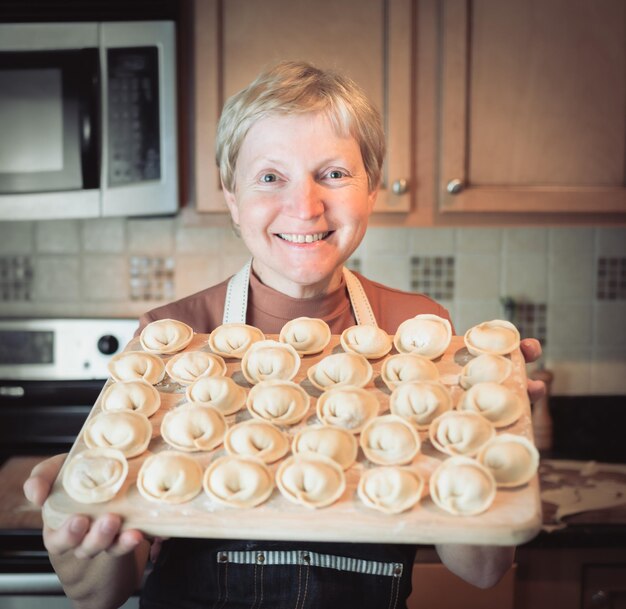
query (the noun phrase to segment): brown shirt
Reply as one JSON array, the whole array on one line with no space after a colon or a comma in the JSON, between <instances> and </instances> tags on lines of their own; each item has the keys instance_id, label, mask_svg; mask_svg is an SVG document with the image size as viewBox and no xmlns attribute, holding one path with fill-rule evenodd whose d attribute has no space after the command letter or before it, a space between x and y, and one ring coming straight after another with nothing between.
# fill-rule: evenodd
<instances>
[{"instance_id":1,"label":"brown shirt","mask_svg":"<svg viewBox=\"0 0 626 609\"><path fill-rule=\"evenodd\" d=\"M282 327L289 320L304 316L324 319L329 325L333 334L338 334L356 323L344 279L337 289L327 294L307 299L292 298L261 283L255 275L251 273L246 323L256 327L267 334L279 334ZM420 314L429 313L450 319L448 311L434 300L424 295L397 290L369 280L355 272L361 282L379 326L389 334L395 334L399 323ZM138 332L149 323L158 319L171 318L187 323L198 333L209 333L222 323L224 304L228 280L169 304L154 309L141 316Z\"/></svg>"}]
</instances>

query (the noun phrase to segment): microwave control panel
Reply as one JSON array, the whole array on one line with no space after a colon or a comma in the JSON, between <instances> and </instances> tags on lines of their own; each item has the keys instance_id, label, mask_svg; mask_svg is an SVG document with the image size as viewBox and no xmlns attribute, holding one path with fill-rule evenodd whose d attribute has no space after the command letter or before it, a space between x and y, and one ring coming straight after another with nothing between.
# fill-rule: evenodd
<instances>
[{"instance_id":1,"label":"microwave control panel","mask_svg":"<svg viewBox=\"0 0 626 609\"><path fill-rule=\"evenodd\" d=\"M107 49L108 80L108 181L111 186L122 185L161 179L161 163L159 113L159 59L157 46L150 47L114 48Z\"/></svg>"}]
</instances>

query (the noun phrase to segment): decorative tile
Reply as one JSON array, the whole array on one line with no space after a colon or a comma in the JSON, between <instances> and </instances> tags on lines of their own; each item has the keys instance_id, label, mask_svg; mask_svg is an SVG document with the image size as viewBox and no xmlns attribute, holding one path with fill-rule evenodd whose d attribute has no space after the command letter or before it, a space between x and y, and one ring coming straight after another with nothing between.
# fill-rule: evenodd
<instances>
[{"instance_id":1,"label":"decorative tile","mask_svg":"<svg viewBox=\"0 0 626 609\"><path fill-rule=\"evenodd\" d=\"M4 301L28 301L32 299L33 281L33 266L31 258L27 256L6 256L0 258L0 299Z\"/></svg>"},{"instance_id":2,"label":"decorative tile","mask_svg":"<svg viewBox=\"0 0 626 609\"><path fill-rule=\"evenodd\" d=\"M593 256L585 253L583 248L582 252L574 250L569 251L565 250L553 251L548 256L548 303L568 304L572 303L583 304L590 304L593 298L595 277L594 276Z\"/></svg>"},{"instance_id":3,"label":"decorative tile","mask_svg":"<svg viewBox=\"0 0 626 609\"><path fill-rule=\"evenodd\" d=\"M597 253L599 256L614 257L622 257L626 256L626 227L598 227L596 236L597 240Z\"/></svg>"},{"instance_id":4,"label":"decorative tile","mask_svg":"<svg viewBox=\"0 0 626 609\"><path fill-rule=\"evenodd\" d=\"M405 256L401 256L389 254L379 254L377 255L364 257L362 260L362 269L365 276L370 279L396 289L406 291L411 289L410 284L410 278L409 261Z\"/></svg>"},{"instance_id":5,"label":"decorative tile","mask_svg":"<svg viewBox=\"0 0 626 609\"><path fill-rule=\"evenodd\" d=\"M36 240L36 249L38 253L49 254L76 254L80 252L80 222L77 220L48 220L37 222L35 234Z\"/></svg>"},{"instance_id":6,"label":"decorative tile","mask_svg":"<svg viewBox=\"0 0 626 609\"><path fill-rule=\"evenodd\" d=\"M465 253L456 257L455 262L455 297L460 299L467 300L475 299L484 300L491 298L498 300L500 293L500 258L487 254L479 254Z\"/></svg>"},{"instance_id":7,"label":"decorative tile","mask_svg":"<svg viewBox=\"0 0 626 609\"><path fill-rule=\"evenodd\" d=\"M122 218L100 218L96 219L83 220L81 234L83 251L88 252L121 253L125 251L126 245L126 240L125 231L126 221Z\"/></svg>"},{"instance_id":8,"label":"decorative tile","mask_svg":"<svg viewBox=\"0 0 626 609\"><path fill-rule=\"evenodd\" d=\"M173 300L175 296L175 262L173 257L130 256L130 300L144 300L148 301L157 300Z\"/></svg>"},{"instance_id":9,"label":"decorative tile","mask_svg":"<svg viewBox=\"0 0 626 609\"><path fill-rule=\"evenodd\" d=\"M160 256L165 256L174 251L174 220L167 218L153 218L149 219L131 219L127 220L127 227L128 251L134 254L157 257Z\"/></svg>"},{"instance_id":10,"label":"decorative tile","mask_svg":"<svg viewBox=\"0 0 626 609\"><path fill-rule=\"evenodd\" d=\"M596 296L598 300L626 300L626 257L600 257L597 262L596 279Z\"/></svg>"},{"instance_id":11,"label":"decorative tile","mask_svg":"<svg viewBox=\"0 0 626 609\"><path fill-rule=\"evenodd\" d=\"M504 298L502 302L504 310L504 318L510 320L518 329L522 338L537 338L544 346L547 342L547 305L544 303L535 303L524 301L518 301L508 298Z\"/></svg>"},{"instance_id":12,"label":"decorative tile","mask_svg":"<svg viewBox=\"0 0 626 609\"><path fill-rule=\"evenodd\" d=\"M545 255L547 250L548 238L548 229L541 227L524 227L522 228L510 228L504 230L504 238L503 243L505 252L514 255L531 253Z\"/></svg>"},{"instance_id":13,"label":"decorative tile","mask_svg":"<svg viewBox=\"0 0 626 609\"><path fill-rule=\"evenodd\" d=\"M12 221L10 222L0 222L0 255L28 255L32 253L34 244L34 222L25 222L21 221L17 222Z\"/></svg>"},{"instance_id":14,"label":"decorative tile","mask_svg":"<svg viewBox=\"0 0 626 609\"><path fill-rule=\"evenodd\" d=\"M510 255L505 255L503 263L503 293L518 301L541 302L547 301L548 295L548 271L545 251L544 253L529 253Z\"/></svg>"},{"instance_id":15,"label":"decorative tile","mask_svg":"<svg viewBox=\"0 0 626 609\"><path fill-rule=\"evenodd\" d=\"M410 287L411 291L420 292L428 295L436 300L450 300L454 298L455 290L455 258L452 256L436 256L432 257L422 256L415 256L411 258L411 270Z\"/></svg>"},{"instance_id":16,"label":"decorative tile","mask_svg":"<svg viewBox=\"0 0 626 609\"><path fill-rule=\"evenodd\" d=\"M497 228L463 228L457 230L457 253L488 254L500 255L502 244L502 230Z\"/></svg>"},{"instance_id":17,"label":"decorative tile","mask_svg":"<svg viewBox=\"0 0 626 609\"><path fill-rule=\"evenodd\" d=\"M413 228L408 234L409 246L408 251L412 254L432 256L436 255L441 256L450 256L454 254L456 245L456 229L452 228Z\"/></svg>"},{"instance_id":18,"label":"decorative tile","mask_svg":"<svg viewBox=\"0 0 626 609\"><path fill-rule=\"evenodd\" d=\"M56 302L71 303L85 301L81 290L80 273L80 261L78 256L72 255L48 255L36 257L34 267L34 280L33 299L39 303Z\"/></svg>"},{"instance_id":19,"label":"decorative tile","mask_svg":"<svg viewBox=\"0 0 626 609\"><path fill-rule=\"evenodd\" d=\"M82 265L82 290L86 301L127 301L129 297L127 262L126 256L113 254L103 255L90 255L83 256Z\"/></svg>"}]
</instances>

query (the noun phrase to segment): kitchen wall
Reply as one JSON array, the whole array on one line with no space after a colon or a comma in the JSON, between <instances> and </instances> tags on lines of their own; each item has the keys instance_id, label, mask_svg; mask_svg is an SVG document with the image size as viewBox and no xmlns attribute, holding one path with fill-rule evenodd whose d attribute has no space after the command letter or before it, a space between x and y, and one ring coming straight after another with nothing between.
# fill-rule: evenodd
<instances>
[{"instance_id":1,"label":"kitchen wall","mask_svg":"<svg viewBox=\"0 0 626 609\"><path fill-rule=\"evenodd\" d=\"M517 324L523 335L539 337L544 344L544 364L556 373L552 393L563 395L594 394L626 394L626 228L372 228L348 264L373 279L397 288L426 292L448 307L459 335L473 324L489 319L508 317ZM248 259L246 249L221 217L216 227L212 216L199 216L188 209L175 218L71 220L0 223L0 316L137 316L145 310L220 281L236 271Z\"/></svg>"}]
</instances>

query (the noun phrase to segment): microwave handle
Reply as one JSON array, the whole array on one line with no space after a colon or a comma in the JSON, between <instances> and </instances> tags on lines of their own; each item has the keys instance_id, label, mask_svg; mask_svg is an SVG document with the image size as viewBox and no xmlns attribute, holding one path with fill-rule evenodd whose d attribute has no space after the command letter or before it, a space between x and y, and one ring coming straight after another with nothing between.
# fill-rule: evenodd
<instances>
[{"instance_id":1,"label":"microwave handle","mask_svg":"<svg viewBox=\"0 0 626 609\"><path fill-rule=\"evenodd\" d=\"M84 181L84 188L97 188L100 182L99 163L99 127L98 118L100 101L99 96L99 79L95 69L91 76L90 88L87 95L80 96L79 126L81 153Z\"/></svg>"}]
</instances>

